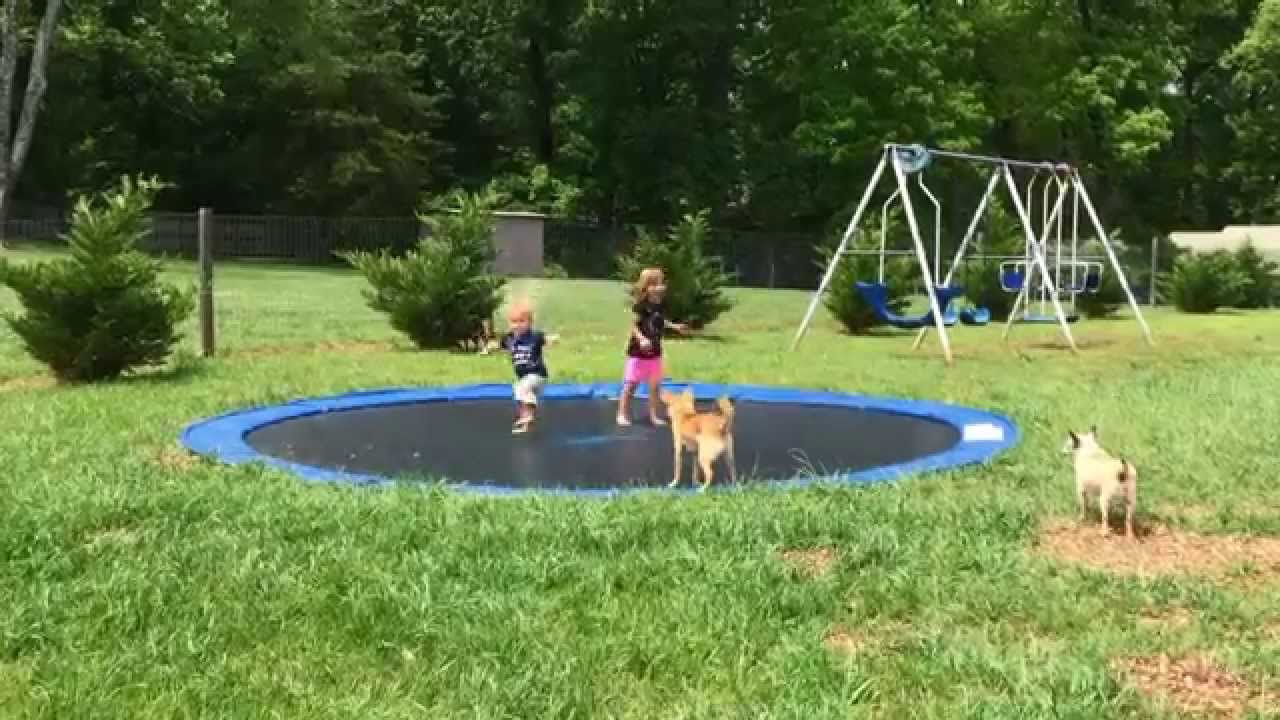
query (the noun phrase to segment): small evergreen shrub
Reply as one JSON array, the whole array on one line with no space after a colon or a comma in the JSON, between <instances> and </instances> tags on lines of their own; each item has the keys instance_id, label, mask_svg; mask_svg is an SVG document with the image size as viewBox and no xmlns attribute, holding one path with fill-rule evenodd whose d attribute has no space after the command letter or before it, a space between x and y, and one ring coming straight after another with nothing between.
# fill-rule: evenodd
<instances>
[{"instance_id":1,"label":"small evergreen shrub","mask_svg":"<svg viewBox=\"0 0 1280 720\"><path fill-rule=\"evenodd\" d=\"M641 229L632 251L618 259L618 277L630 285L645 267L663 268L667 286L665 303L667 316L674 321L687 324L695 330L709 325L732 307L732 301L722 292L732 278L722 270L720 258L703 254L710 228L707 210L695 214L686 215L662 237Z\"/></svg>"},{"instance_id":2,"label":"small evergreen shrub","mask_svg":"<svg viewBox=\"0 0 1280 720\"><path fill-rule=\"evenodd\" d=\"M1076 309L1087 318L1104 318L1114 316L1126 301L1123 290L1118 277L1112 268L1108 266L1104 266L1096 292L1081 292L1076 297ZM1070 285L1069 271L1064 271L1064 285Z\"/></svg>"},{"instance_id":3,"label":"small evergreen shrub","mask_svg":"<svg viewBox=\"0 0 1280 720\"><path fill-rule=\"evenodd\" d=\"M995 259L966 261L957 272L957 283L965 289L964 299L975 306L989 309L993 323L1006 320L1013 308L1017 295L1016 291L1005 291L1001 285L1001 261Z\"/></svg>"},{"instance_id":4,"label":"small evergreen shrub","mask_svg":"<svg viewBox=\"0 0 1280 720\"><path fill-rule=\"evenodd\" d=\"M1237 268L1245 278L1245 283L1241 290L1240 297L1235 307L1248 309L1267 308L1275 305L1280 294L1280 278L1277 274L1280 265L1265 258L1256 248L1251 240L1246 240L1244 244L1234 252L1233 258Z\"/></svg>"},{"instance_id":5,"label":"small evergreen shrub","mask_svg":"<svg viewBox=\"0 0 1280 720\"><path fill-rule=\"evenodd\" d=\"M135 248L150 232L147 212L162 184L153 178L121 178L118 187L102 192L97 201L82 195L74 207L69 232L61 238L69 245L70 257L22 265L0 258L0 282L16 292L26 314L4 313L4 319L35 359L46 365L61 382L88 382L113 379L134 368L163 364L182 335L178 328L194 311L194 293L161 282L162 263Z\"/></svg>"},{"instance_id":6,"label":"small evergreen shrub","mask_svg":"<svg viewBox=\"0 0 1280 720\"><path fill-rule=\"evenodd\" d=\"M884 325L856 287L856 281L875 282L879 279L879 254L848 254L840 260L824 298L824 305L849 334L864 334L875 328ZM885 280L888 295L887 310L900 315L907 309L910 297L920 283L919 274L913 259L900 256L886 257ZM868 233L857 233L850 244L850 249L861 252L879 250L879 239ZM838 245L838 236L819 248L820 266L825 272Z\"/></svg>"},{"instance_id":7,"label":"small evergreen shrub","mask_svg":"<svg viewBox=\"0 0 1280 720\"><path fill-rule=\"evenodd\" d=\"M965 288L964 300L977 307L986 308L990 313L992 322L1001 322L1007 319L1012 309L1018 293L1004 290L1001 284L1001 259L971 260L965 259L956 273L956 283ZM993 195L988 206L981 246L973 247L970 252L1009 257L1023 256L1025 250L1025 233L1016 216L1005 207L1006 201L1002 196Z\"/></svg>"},{"instance_id":8,"label":"small evergreen shrub","mask_svg":"<svg viewBox=\"0 0 1280 720\"><path fill-rule=\"evenodd\" d=\"M377 252L353 251L338 254L363 274L370 286L362 292L370 307L388 315L393 328L407 336L420 349L462 347L476 337L501 305L506 279L495 273L496 252L493 242L494 224L492 213L495 198L492 193L470 195L459 192L449 196L448 202L434 202L418 217L431 228L431 234L402 256L396 256L384 249Z\"/></svg>"},{"instance_id":9,"label":"small evergreen shrub","mask_svg":"<svg viewBox=\"0 0 1280 720\"><path fill-rule=\"evenodd\" d=\"M1211 313L1222 307L1229 307L1240 303L1248 278L1241 272L1233 255L1224 250L1218 250L1211 253L1185 255L1177 258L1172 272L1165 277L1164 295L1172 300L1177 310L1190 313Z\"/></svg>"}]
</instances>

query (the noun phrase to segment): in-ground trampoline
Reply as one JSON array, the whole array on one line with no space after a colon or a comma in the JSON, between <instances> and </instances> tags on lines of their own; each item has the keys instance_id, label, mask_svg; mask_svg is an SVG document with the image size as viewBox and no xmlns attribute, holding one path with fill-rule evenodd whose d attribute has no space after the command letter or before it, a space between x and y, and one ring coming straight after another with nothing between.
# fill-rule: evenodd
<instances>
[{"instance_id":1,"label":"in-ground trampoline","mask_svg":"<svg viewBox=\"0 0 1280 720\"><path fill-rule=\"evenodd\" d=\"M190 424L181 439L191 451L230 463L263 462L313 480L367 484L409 479L440 481L460 489L493 493L542 492L605 494L644 489L665 489L674 474L671 429L645 423L645 390L633 407L637 422L623 429L614 424L619 384L547 385L535 428L523 436L510 434L514 402L509 384L424 389L390 389L303 400L234 412ZM984 461L1018 442L1018 429L1006 418L989 412L933 402L868 397L840 393L757 386L665 383L673 392L692 387L700 406L727 394L736 405L735 437L738 483L792 486L818 481L870 482ZM693 491L690 453L686 454L680 491ZM714 490L728 486L724 460L716 464Z\"/></svg>"}]
</instances>

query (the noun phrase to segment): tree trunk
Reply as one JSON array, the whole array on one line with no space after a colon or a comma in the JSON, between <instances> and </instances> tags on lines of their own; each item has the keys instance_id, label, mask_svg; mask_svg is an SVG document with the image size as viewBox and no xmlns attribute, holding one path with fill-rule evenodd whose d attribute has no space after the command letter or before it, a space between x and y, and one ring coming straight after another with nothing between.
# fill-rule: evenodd
<instances>
[{"instance_id":1,"label":"tree trunk","mask_svg":"<svg viewBox=\"0 0 1280 720\"><path fill-rule=\"evenodd\" d=\"M17 0L5 0L3 11L0 15L0 93L0 248L4 248L7 216L7 200L10 184L10 151L13 83L16 70L19 50L17 20Z\"/></svg>"},{"instance_id":2,"label":"tree trunk","mask_svg":"<svg viewBox=\"0 0 1280 720\"><path fill-rule=\"evenodd\" d=\"M49 54L63 0L47 0L45 12L37 32L18 124L15 132L10 125L12 117L12 94L18 58L21 49L18 42L17 13L18 0L5 0L3 11L3 44L0 59L0 247L3 247L9 200L22 170L34 133L38 113L47 84L46 75Z\"/></svg>"},{"instance_id":3,"label":"tree trunk","mask_svg":"<svg viewBox=\"0 0 1280 720\"><path fill-rule=\"evenodd\" d=\"M553 119L555 100L553 82L547 66L547 53L539 37L531 36L528 41L527 52L529 75L533 93L530 123L534 131L535 146L539 162L549 165L555 160L555 141Z\"/></svg>"}]
</instances>

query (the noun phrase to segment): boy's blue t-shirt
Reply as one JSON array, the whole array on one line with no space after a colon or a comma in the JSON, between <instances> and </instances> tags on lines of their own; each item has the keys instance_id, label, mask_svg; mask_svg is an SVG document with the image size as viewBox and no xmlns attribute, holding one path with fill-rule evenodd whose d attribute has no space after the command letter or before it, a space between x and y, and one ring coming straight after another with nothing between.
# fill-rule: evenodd
<instances>
[{"instance_id":1,"label":"boy's blue t-shirt","mask_svg":"<svg viewBox=\"0 0 1280 720\"><path fill-rule=\"evenodd\" d=\"M501 338L501 347L511 353L512 365L517 377L521 378L530 374L536 374L546 378L548 374L547 369L544 363L542 353L546 338L542 332L530 330L518 335L509 332Z\"/></svg>"}]
</instances>

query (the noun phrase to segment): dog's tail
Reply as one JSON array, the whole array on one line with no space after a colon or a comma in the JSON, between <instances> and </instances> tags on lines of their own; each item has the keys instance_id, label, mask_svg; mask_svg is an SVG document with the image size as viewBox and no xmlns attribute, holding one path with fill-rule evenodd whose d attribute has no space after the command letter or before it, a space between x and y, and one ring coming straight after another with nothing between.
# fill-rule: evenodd
<instances>
[{"instance_id":1,"label":"dog's tail","mask_svg":"<svg viewBox=\"0 0 1280 720\"><path fill-rule=\"evenodd\" d=\"M716 401L721 415L725 417L726 423L730 423L734 416L735 410L728 396L722 395Z\"/></svg>"}]
</instances>

